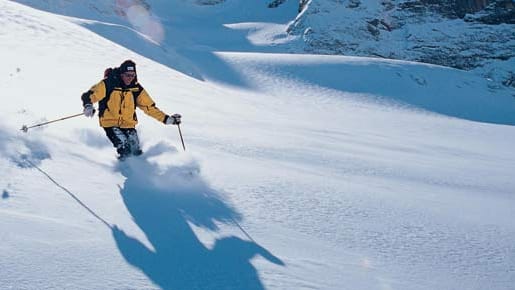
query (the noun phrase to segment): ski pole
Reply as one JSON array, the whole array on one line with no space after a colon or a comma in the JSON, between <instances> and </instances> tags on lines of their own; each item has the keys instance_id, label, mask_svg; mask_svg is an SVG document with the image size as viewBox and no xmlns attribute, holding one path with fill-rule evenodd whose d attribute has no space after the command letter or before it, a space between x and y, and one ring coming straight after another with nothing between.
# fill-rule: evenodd
<instances>
[{"instance_id":1,"label":"ski pole","mask_svg":"<svg viewBox=\"0 0 515 290\"><path fill-rule=\"evenodd\" d=\"M182 134L180 127L180 124L177 124L180 137L184 151L186 151L184 142Z\"/></svg>"},{"instance_id":2,"label":"ski pole","mask_svg":"<svg viewBox=\"0 0 515 290\"><path fill-rule=\"evenodd\" d=\"M28 129L45 125L55 122L56 122L68 119L83 115L85 113L79 113L81 114L77 114L69 116L54 120L38 124L33 125L29 127L25 125L24 124L20 130L24 132L25 133L27 133Z\"/></svg>"}]
</instances>

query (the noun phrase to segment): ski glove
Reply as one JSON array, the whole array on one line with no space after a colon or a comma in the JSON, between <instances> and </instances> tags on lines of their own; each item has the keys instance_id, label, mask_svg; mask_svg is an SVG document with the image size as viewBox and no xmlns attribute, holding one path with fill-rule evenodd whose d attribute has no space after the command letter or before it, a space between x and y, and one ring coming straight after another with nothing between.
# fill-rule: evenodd
<instances>
[{"instance_id":1,"label":"ski glove","mask_svg":"<svg viewBox=\"0 0 515 290\"><path fill-rule=\"evenodd\" d=\"M83 113L86 117L93 117L95 113L95 110L92 104L87 104L84 106Z\"/></svg>"},{"instance_id":2,"label":"ski glove","mask_svg":"<svg viewBox=\"0 0 515 290\"><path fill-rule=\"evenodd\" d=\"M183 117L179 114L174 114L167 117L166 124L169 125L179 125L181 122L181 117Z\"/></svg>"}]
</instances>

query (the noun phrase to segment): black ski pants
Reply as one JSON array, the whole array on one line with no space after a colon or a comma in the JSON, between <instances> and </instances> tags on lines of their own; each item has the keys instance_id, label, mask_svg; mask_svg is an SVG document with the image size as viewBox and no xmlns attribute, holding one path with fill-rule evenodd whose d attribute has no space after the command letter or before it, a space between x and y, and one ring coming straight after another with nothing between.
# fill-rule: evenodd
<instances>
[{"instance_id":1,"label":"black ski pants","mask_svg":"<svg viewBox=\"0 0 515 290\"><path fill-rule=\"evenodd\" d=\"M119 154L119 158L125 158L129 156L133 155L137 156L142 154L142 151L140 147L139 140L136 129L133 128L106 127L108 128L104 128L107 136L114 146Z\"/></svg>"}]
</instances>

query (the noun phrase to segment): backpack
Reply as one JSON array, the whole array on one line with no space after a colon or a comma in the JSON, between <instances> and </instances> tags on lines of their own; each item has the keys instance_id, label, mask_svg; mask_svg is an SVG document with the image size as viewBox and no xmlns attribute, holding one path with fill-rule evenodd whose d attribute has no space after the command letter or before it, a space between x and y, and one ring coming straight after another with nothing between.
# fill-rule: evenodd
<instances>
[{"instance_id":1,"label":"backpack","mask_svg":"<svg viewBox=\"0 0 515 290\"><path fill-rule=\"evenodd\" d=\"M103 80L105 84L106 90L106 97L102 99L99 103L99 116L102 117L104 112L107 108L107 104L109 100L110 95L115 88L121 81L119 75L119 67L111 68L109 67L104 70L104 76ZM137 76L134 82L142 89L137 93L133 93L134 102L134 106L136 106L137 99L143 88L137 83ZM133 117L136 119L136 116Z\"/></svg>"},{"instance_id":2,"label":"backpack","mask_svg":"<svg viewBox=\"0 0 515 290\"><path fill-rule=\"evenodd\" d=\"M104 72L104 79L105 79L112 75L114 69L112 68L106 68Z\"/></svg>"}]
</instances>

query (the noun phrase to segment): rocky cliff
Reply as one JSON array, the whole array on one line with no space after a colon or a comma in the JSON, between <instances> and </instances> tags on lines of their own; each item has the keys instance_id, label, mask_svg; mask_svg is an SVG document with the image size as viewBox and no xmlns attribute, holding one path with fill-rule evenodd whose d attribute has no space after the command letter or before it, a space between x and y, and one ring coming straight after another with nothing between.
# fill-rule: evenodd
<instances>
[{"instance_id":1,"label":"rocky cliff","mask_svg":"<svg viewBox=\"0 0 515 290\"><path fill-rule=\"evenodd\" d=\"M346 0L301 0L299 4L300 15L289 25L288 33L300 37L304 52L314 53L371 56L417 61L475 71L493 80L492 87L504 86L515 88L515 1L511 0Z\"/></svg>"}]
</instances>

